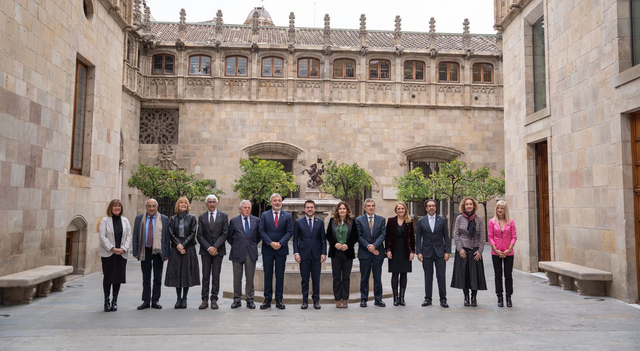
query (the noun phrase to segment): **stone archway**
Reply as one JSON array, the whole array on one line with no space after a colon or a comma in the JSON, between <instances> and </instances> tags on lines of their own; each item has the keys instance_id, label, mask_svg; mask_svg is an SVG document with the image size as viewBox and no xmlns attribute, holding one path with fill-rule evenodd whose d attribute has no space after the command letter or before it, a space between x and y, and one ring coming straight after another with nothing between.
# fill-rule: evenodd
<instances>
[{"instance_id":1,"label":"stone archway","mask_svg":"<svg viewBox=\"0 0 640 351\"><path fill-rule=\"evenodd\" d=\"M73 266L73 274L78 274L83 275L85 270L86 260L86 249L87 229L88 225L86 220L82 216L77 215L70 222L66 230L65 253L65 264Z\"/></svg>"}]
</instances>

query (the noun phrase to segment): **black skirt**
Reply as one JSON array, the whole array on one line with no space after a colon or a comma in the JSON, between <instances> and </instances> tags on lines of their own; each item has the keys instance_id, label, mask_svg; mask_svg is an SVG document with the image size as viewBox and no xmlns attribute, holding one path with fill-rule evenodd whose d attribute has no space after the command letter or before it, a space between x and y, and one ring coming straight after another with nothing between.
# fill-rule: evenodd
<instances>
[{"instance_id":1,"label":"black skirt","mask_svg":"<svg viewBox=\"0 0 640 351\"><path fill-rule=\"evenodd\" d=\"M190 287L200 285L199 266L196 250L194 245L191 245L186 248L186 252L183 256L175 247L171 247L167 268L165 280L165 285L169 287Z\"/></svg>"},{"instance_id":2,"label":"black skirt","mask_svg":"<svg viewBox=\"0 0 640 351\"><path fill-rule=\"evenodd\" d=\"M104 274L103 283L106 284L122 284L126 283L126 268L127 260L120 255L113 254L107 258L101 256L103 276Z\"/></svg>"},{"instance_id":3,"label":"black skirt","mask_svg":"<svg viewBox=\"0 0 640 351\"><path fill-rule=\"evenodd\" d=\"M403 226L398 226L398 234L396 240L396 244L394 252L392 254L392 259L388 260L388 271L391 273L405 273L412 272L412 262L407 257L405 250L405 243L404 230Z\"/></svg>"},{"instance_id":4,"label":"black skirt","mask_svg":"<svg viewBox=\"0 0 640 351\"><path fill-rule=\"evenodd\" d=\"M483 260L476 261L473 257L478 248L477 247L472 249L464 248L466 254L466 258L461 257L458 251L456 251L451 286L453 288L472 290L487 290L487 287L485 277Z\"/></svg>"}]
</instances>

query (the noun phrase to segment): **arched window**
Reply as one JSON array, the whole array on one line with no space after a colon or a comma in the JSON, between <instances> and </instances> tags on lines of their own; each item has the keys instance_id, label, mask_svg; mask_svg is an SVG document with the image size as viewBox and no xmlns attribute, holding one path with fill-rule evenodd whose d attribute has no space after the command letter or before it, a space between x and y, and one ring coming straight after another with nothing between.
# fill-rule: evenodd
<instances>
[{"instance_id":1,"label":"arched window","mask_svg":"<svg viewBox=\"0 0 640 351\"><path fill-rule=\"evenodd\" d=\"M379 60L370 60L369 65L369 80L390 80L390 61L386 60Z\"/></svg>"},{"instance_id":2,"label":"arched window","mask_svg":"<svg viewBox=\"0 0 640 351\"><path fill-rule=\"evenodd\" d=\"M230 56L226 58L226 63L225 76L247 76L247 58L242 56Z\"/></svg>"},{"instance_id":3,"label":"arched window","mask_svg":"<svg viewBox=\"0 0 640 351\"><path fill-rule=\"evenodd\" d=\"M425 66L424 62L420 61L405 61L404 66L404 81L425 81L424 76Z\"/></svg>"},{"instance_id":4,"label":"arched window","mask_svg":"<svg viewBox=\"0 0 640 351\"><path fill-rule=\"evenodd\" d=\"M347 59L339 59L334 61L333 66L333 75L334 79L355 79L356 65L355 60Z\"/></svg>"},{"instance_id":5,"label":"arched window","mask_svg":"<svg viewBox=\"0 0 640 351\"><path fill-rule=\"evenodd\" d=\"M477 63L473 65L472 74L472 79L473 83L493 83L493 67L491 64L483 63Z\"/></svg>"},{"instance_id":6,"label":"arched window","mask_svg":"<svg viewBox=\"0 0 640 351\"><path fill-rule=\"evenodd\" d=\"M209 56L201 55L194 55L189 58L189 75L211 75L211 59Z\"/></svg>"},{"instance_id":7,"label":"arched window","mask_svg":"<svg viewBox=\"0 0 640 351\"><path fill-rule=\"evenodd\" d=\"M283 68L284 62L282 58L276 57L268 57L262 59L262 77L283 77Z\"/></svg>"},{"instance_id":8,"label":"arched window","mask_svg":"<svg viewBox=\"0 0 640 351\"><path fill-rule=\"evenodd\" d=\"M439 82L459 82L459 77L458 73L459 71L459 67L458 63L450 62L441 62L439 65L439 70L438 74L439 78L438 77Z\"/></svg>"},{"instance_id":9,"label":"arched window","mask_svg":"<svg viewBox=\"0 0 640 351\"><path fill-rule=\"evenodd\" d=\"M153 69L152 74L174 74L174 66L175 58L173 55L165 54L161 54L153 56Z\"/></svg>"},{"instance_id":10,"label":"arched window","mask_svg":"<svg viewBox=\"0 0 640 351\"><path fill-rule=\"evenodd\" d=\"M320 62L318 59L310 58L302 58L298 60L298 78L319 78L320 74Z\"/></svg>"}]
</instances>

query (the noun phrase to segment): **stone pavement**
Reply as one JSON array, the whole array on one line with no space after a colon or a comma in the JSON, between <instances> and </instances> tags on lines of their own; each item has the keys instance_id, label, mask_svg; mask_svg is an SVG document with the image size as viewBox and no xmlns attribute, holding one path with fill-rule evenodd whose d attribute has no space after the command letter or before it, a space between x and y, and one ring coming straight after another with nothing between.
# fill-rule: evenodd
<instances>
[{"instance_id":1,"label":"stone pavement","mask_svg":"<svg viewBox=\"0 0 640 351\"><path fill-rule=\"evenodd\" d=\"M36 299L29 305L0 307L0 315L10 315L0 319L0 350L114 350L131 349L142 350L213 349L254 350L387 349L395 347L406 349L452 349L472 348L478 350L638 350L640 343L640 309L609 297L600 301L585 299L574 292L548 286L543 278L518 271L514 272L514 308L497 308L492 279L493 269L486 249L485 266L489 290L479 293L478 308L462 307L462 292L456 289L448 288L449 310L438 306L420 307L424 292L422 268L416 259L409 277L406 307L393 307L391 299L386 299L387 308L379 308L370 303L368 309L352 305L347 309L337 309L332 305L324 304L321 310L301 310L297 304L288 304L286 310L249 310L244 306L235 310L230 309L231 299L220 299L220 310L198 310L200 290L196 286L189 291L189 306L187 310L174 310L175 290L164 287L161 302L165 309L137 311L141 293L141 275L138 261L129 260L127 282L121 289L118 312L104 313L102 309L101 273L96 273L68 282L64 292L51 294L48 298ZM225 259L221 278L224 285L231 284L231 263ZM389 289L390 279L385 263L383 279L385 291ZM446 269L449 283L452 269L451 259Z\"/></svg>"}]
</instances>

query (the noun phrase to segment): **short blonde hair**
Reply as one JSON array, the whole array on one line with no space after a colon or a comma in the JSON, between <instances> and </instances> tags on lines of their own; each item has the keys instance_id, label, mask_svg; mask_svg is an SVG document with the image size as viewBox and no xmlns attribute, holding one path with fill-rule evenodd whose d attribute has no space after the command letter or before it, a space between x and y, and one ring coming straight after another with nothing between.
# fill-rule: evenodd
<instances>
[{"instance_id":1,"label":"short blonde hair","mask_svg":"<svg viewBox=\"0 0 640 351\"><path fill-rule=\"evenodd\" d=\"M500 200L496 202L496 203L494 211L494 216L493 218L495 222L498 222L498 217L497 212L498 206L503 206L505 211L504 217L507 224L509 224L511 220L510 218L508 206L505 200Z\"/></svg>"},{"instance_id":2,"label":"short blonde hair","mask_svg":"<svg viewBox=\"0 0 640 351\"><path fill-rule=\"evenodd\" d=\"M176 201L176 203L174 209L175 214L177 214L181 211L179 211L179 206L182 202L186 202L187 204L187 209L186 213L190 213L190 203L187 197L183 196Z\"/></svg>"},{"instance_id":3,"label":"short blonde hair","mask_svg":"<svg viewBox=\"0 0 640 351\"><path fill-rule=\"evenodd\" d=\"M477 211L478 206L478 202L472 197L468 196L465 196L461 201L459 205L459 212L462 213L464 212L464 204L465 204L467 200L471 200L473 202L474 210L475 211Z\"/></svg>"},{"instance_id":4,"label":"short blonde hair","mask_svg":"<svg viewBox=\"0 0 640 351\"><path fill-rule=\"evenodd\" d=\"M399 205L403 206L405 210L404 221L406 223L411 223L412 220L410 215L409 214L408 208L405 202L399 201L396 205L394 209L394 211L397 215L397 208Z\"/></svg>"}]
</instances>

